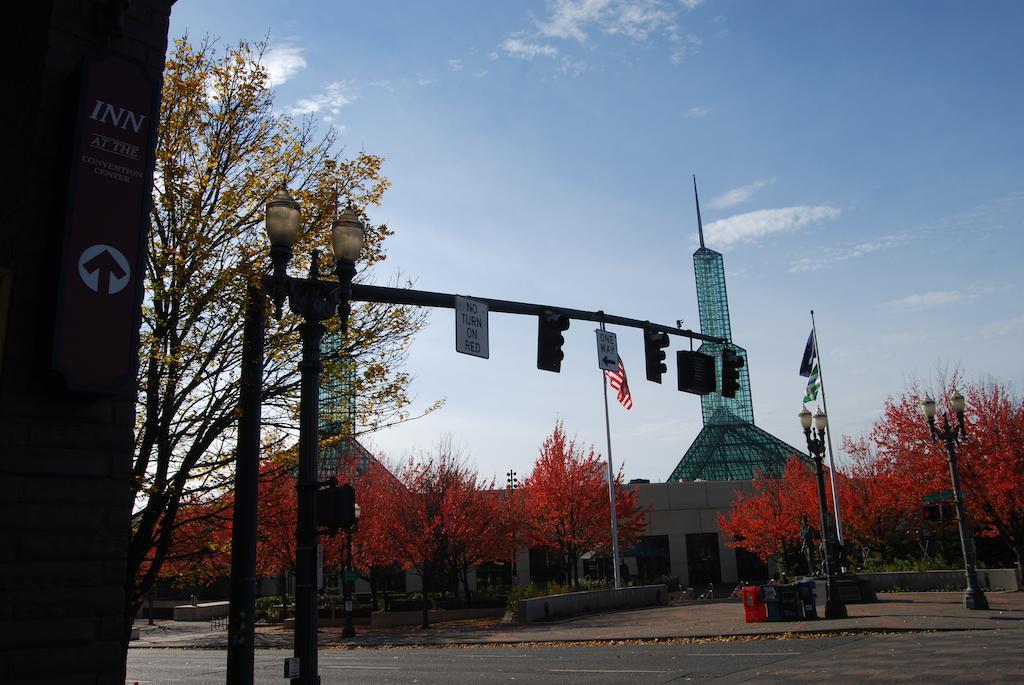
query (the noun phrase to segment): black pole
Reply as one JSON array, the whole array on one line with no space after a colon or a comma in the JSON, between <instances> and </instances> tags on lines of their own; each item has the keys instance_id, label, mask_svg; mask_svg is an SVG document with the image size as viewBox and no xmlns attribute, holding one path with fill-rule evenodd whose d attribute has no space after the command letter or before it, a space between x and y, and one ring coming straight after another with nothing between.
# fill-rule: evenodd
<instances>
[{"instance_id":1,"label":"black pole","mask_svg":"<svg viewBox=\"0 0 1024 685\"><path fill-rule=\"evenodd\" d=\"M812 438L810 427L804 429L809 451L814 459L821 521L821 532L825 566L826 580L826 589L825 618L846 618L848 614L845 605L839 597L838 588L835 575L835 565L832 556L832 547L829 543L829 518L825 490L823 461L825 450L825 444L823 438L824 430Z\"/></svg>"},{"instance_id":2,"label":"black pole","mask_svg":"<svg viewBox=\"0 0 1024 685\"><path fill-rule=\"evenodd\" d=\"M256 593L256 550L262 381L266 312L266 299L260 284L249 284L243 326L242 358L232 531L229 627L226 676L228 685L251 685L254 681L254 637Z\"/></svg>"},{"instance_id":3,"label":"black pole","mask_svg":"<svg viewBox=\"0 0 1024 685\"><path fill-rule=\"evenodd\" d=\"M304 312L305 320L299 327L302 346L302 359L300 365L299 457L297 493L295 635L294 654L299 660L300 677L291 681L297 685L319 685L317 643L317 622L316 553L317 533L315 504L318 485L318 465L319 379L321 371L320 348L324 327L314 311Z\"/></svg>"},{"instance_id":4,"label":"black pole","mask_svg":"<svg viewBox=\"0 0 1024 685\"><path fill-rule=\"evenodd\" d=\"M346 542L347 552L346 571L343 584L343 591L345 615L345 625L342 632L342 637L350 638L355 636L355 631L353 621L353 590L351 576L353 570L352 543L353 528L349 528L346 534Z\"/></svg>"},{"instance_id":5,"label":"black pole","mask_svg":"<svg viewBox=\"0 0 1024 685\"><path fill-rule=\"evenodd\" d=\"M972 530L966 515L966 511L960 487L960 479L958 470L956 446L957 430L950 427L944 419L944 430L938 434L945 443L953 491L953 500L956 511L961 547L965 564L966 586L964 597L964 606L969 609L987 610L989 607L986 596L978 583L976 571L974 539Z\"/></svg>"}]
</instances>

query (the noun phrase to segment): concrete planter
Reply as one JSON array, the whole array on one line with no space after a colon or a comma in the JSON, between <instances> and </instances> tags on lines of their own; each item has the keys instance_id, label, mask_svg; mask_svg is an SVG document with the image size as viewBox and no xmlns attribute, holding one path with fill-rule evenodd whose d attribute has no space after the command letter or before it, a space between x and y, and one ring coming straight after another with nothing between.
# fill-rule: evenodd
<instances>
[{"instance_id":1,"label":"concrete planter","mask_svg":"<svg viewBox=\"0 0 1024 685\"><path fill-rule=\"evenodd\" d=\"M318 616L318 627L341 626L345 625L346 621L343 612L339 612L333 619L328 615L326 616L322 615ZM353 617L353 625L370 625L370 618L365 616ZM293 629L295 620L293 615L286 619L281 624L284 629Z\"/></svg>"},{"instance_id":2,"label":"concrete planter","mask_svg":"<svg viewBox=\"0 0 1024 685\"><path fill-rule=\"evenodd\" d=\"M427 613L430 624L447 621L466 620L504 616L505 608L478 608L476 609L432 609ZM399 626L420 625L422 621L422 610L414 611L394 611L390 612L380 611L372 612L370 620L370 624L375 627L392 627Z\"/></svg>"},{"instance_id":3,"label":"concrete planter","mask_svg":"<svg viewBox=\"0 0 1024 685\"><path fill-rule=\"evenodd\" d=\"M666 585L651 585L616 589L568 593L520 600L517 619L521 623L525 623L556 619L586 613L661 605L668 604L669 594Z\"/></svg>"},{"instance_id":4,"label":"concrete planter","mask_svg":"<svg viewBox=\"0 0 1024 685\"><path fill-rule=\"evenodd\" d=\"M859 573L859 577L869 579L876 592L898 589L908 591L931 591L956 587L965 587L965 574L962 569L954 570L921 571L915 572ZM1018 591L1022 589L1021 577L1015 568L1008 569L977 569L978 580L984 590L1005 590Z\"/></svg>"},{"instance_id":5,"label":"concrete planter","mask_svg":"<svg viewBox=\"0 0 1024 685\"><path fill-rule=\"evenodd\" d=\"M190 604L175 606L173 612L173 620L178 621L207 621L216 618L226 617L229 613L229 601L218 601L216 602L207 602L194 605Z\"/></svg>"}]
</instances>

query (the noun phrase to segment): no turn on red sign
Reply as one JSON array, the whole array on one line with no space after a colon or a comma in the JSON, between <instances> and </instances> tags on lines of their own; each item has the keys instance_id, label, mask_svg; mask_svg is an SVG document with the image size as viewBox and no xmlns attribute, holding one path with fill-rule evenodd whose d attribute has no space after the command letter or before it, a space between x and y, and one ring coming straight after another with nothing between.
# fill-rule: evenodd
<instances>
[{"instance_id":1,"label":"no turn on red sign","mask_svg":"<svg viewBox=\"0 0 1024 685\"><path fill-rule=\"evenodd\" d=\"M462 353L483 358L489 358L488 315L489 310L486 303L459 296L456 296L455 316L456 320L456 351Z\"/></svg>"}]
</instances>

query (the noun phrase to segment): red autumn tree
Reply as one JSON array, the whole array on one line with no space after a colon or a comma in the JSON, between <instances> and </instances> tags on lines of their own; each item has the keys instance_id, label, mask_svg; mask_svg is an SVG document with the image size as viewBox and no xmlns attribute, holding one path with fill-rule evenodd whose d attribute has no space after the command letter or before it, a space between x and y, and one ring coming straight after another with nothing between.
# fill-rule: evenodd
<instances>
[{"instance_id":1,"label":"red autumn tree","mask_svg":"<svg viewBox=\"0 0 1024 685\"><path fill-rule=\"evenodd\" d=\"M448 560L449 566L462 584L467 603L470 597L469 574L474 567L487 562L507 559L515 552L511 544L515 537L514 528L519 522L508 515L507 502L500 491L495 491L493 480L487 483L467 483L452 493Z\"/></svg>"},{"instance_id":2,"label":"red autumn tree","mask_svg":"<svg viewBox=\"0 0 1024 685\"><path fill-rule=\"evenodd\" d=\"M260 467L258 499L259 511L257 533L257 570L259 574L277 578L283 606L286 604L286 579L295 569L297 511L296 480L292 470L288 464L271 459L263 462Z\"/></svg>"},{"instance_id":3,"label":"red autumn tree","mask_svg":"<svg viewBox=\"0 0 1024 685\"><path fill-rule=\"evenodd\" d=\"M899 558L915 548L920 511L922 483L898 461L898 455L875 449L869 439L852 440L845 437L842 447L853 460L839 482L844 536L850 554L858 553L860 564L866 563L871 556L883 559Z\"/></svg>"},{"instance_id":4,"label":"red autumn tree","mask_svg":"<svg viewBox=\"0 0 1024 685\"><path fill-rule=\"evenodd\" d=\"M967 400L965 416L968 436L956 446L959 468L967 513L976 534L998 538L1013 552L1019 565L1024 561L1024 404L1009 393L1005 387L995 383L972 384L963 382L955 375L934 392L941 411L953 416L947 404L955 386L960 386ZM902 509L908 517L919 518L924 495L951 490L946 448L942 441L933 442L919 405L925 392L915 386L887 401L883 415L865 440L844 444L851 454L892 471Z\"/></svg>"},{"instance_id":5,"label":"red autumn tree","mask_svg":"<svg viewBox=\"0 0 1024 685\"><path fill-rule=\"evenodd\" d=\"M400 561L396 551L386 536L389 494L398 484L388 468L372 458L361 473L352 465L343 463L339 469L339 484L349 483L355 488L356 502L360 508L360 517L352 537L353 568L370 583L373 605L377 605L377 594L385 574ZM325 564L341 569L347 562L347 532L341 531L336 536L323 538L325 549Z\"/></svg>"},{"instance_id":6,"label":"red autumn tree","mask_svg":"<svg viewBox=\"0 0 1024 685\"><path fill-rule=\"evenodd\" d=\"M403 564L414 569L423 580L423 628L429 627L429 592L441 587L445 572L451 569L453 558L480 558L481 530L467 522L466 508L482 516L490 515L484 498L477 499L482 488L478 482L477 474L456 454L449 441L445 440L434 453L423 454L419 458L411 457L396 468L394 480L381 488L381 511L378 534L382 544L390 546Z\"/></svg>"},{"instance_id":7,"label":"red autumn tree","mask_svg":"<svg viewBox=\"0 0 1024 685\"><path fill-rule=\"evenodd\" d=\"M810 465L800 457L795 455L790 457L781 476L757 474L753 482L754 494L738 492L736 500L727 515L718 514L718 525L722 531L731 535L730 546L743 548L758 556L763 561L774 560L783 572L795 572L799 567L801 540L801 518L806 517L810 525L816 528L821 527L815 475Z\"/></svg>"},{"instance_id":8,"label":"red autumn tree","mask_svg":"<svg viewBox=\"0 0 1024 685\"><path fill-rule=\"evenodd\" d=\"M183 504L178 512L174 536L158 576L160 580L170 582L178 586L193 585L208 585L230 573L230 563L232 502L229 495L218 498L208 497L201 499L197 497Z\"/></svg>"},{"instance_id":9,"label":"red autumn tree","mask_svg":"<svg viewBox=\"0 0 1024 685\"><path fill-rule=\"evenodd\" d=\"M545 439L531 473L524 481L523 490L530 516L526 531L531 544L549 549L560 555L568 584L579 585L578 561L588 551L608 550L611 544L607 465L592 448L584 448L566 437L563 425L558 423L549 437ZM621 470L615 479L616 509L620 547L634 542L643 531L647 512L638 508L636 489L623 487Z\"/></svg>"}]
</instances>

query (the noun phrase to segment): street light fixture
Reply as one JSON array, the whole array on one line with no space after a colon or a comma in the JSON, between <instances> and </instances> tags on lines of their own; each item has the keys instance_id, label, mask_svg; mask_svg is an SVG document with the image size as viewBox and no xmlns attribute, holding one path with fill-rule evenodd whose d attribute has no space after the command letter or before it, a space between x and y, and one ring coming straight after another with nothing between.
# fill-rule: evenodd
<instances>
[{"instance_id":1,"label":"street light fixture","mask_svg":"<svg viewBox=\"0 0 1024 685\"><path fill-rule=\"evenodd\" d=\"M835 574L836 565L832 555L832 546L828 541L829 533L828 511L825 492L823 461L825 453L825 439L827 427L827 415L819 409L813 416L805 406L799 414L800 423L806 438L808 449L814 459L821 519L821 531L825 565L827 596L825 606L825 618L846 618L848 614L845 605L839 597L837 581Z\"/></svg>"},{"instance_id":2,"label":"street light fixture","mask_svg":"<svg viewBox=\"0 0 1024 685\"><path fill-rule=\"evenodd\" d=\"M921 409L928 423L933 443L942 440L946 448L952 486L952 495L957 517L961 545L964 561L966 580L966 587L964 595L964 606L969 609L989 609L987 599L978 582L975 565L975 551L973 534L968 520L961 490L957 461L956 443L967 438L965 415L966 401L961 393L955 390L948 403L956 416L956 422L951 425L948 415L942 414L942 428L937 427L936 416L936 401L927 394L921 402Z\"/></svg>"},{"instance_id":3,"label":"street light fixture","mask_svg":"<svg viewBox=\"0 0 1024 685\"><path fill-rule=\"evenodd\" d=\"M517 561L516 556L518 551L516 548L514 536L513 538L510 572L510 583L513 588L517 585ZM515 490L521 486L515 471L510 469L507 473L507 488L510 497L514 496Z\"/></svg>"},{"instance_id":4,"label":"street light fixture","mask_svg":"<svg viewBox=\"0 0 1024 685\"><path fill-rule=\"evenodd\" d=\"M272 273L249 286L244 332L235 498L234 544L232 554L232 596L229 625L228 682L246 685L253 682L253 664L255 596L255 534L256 527L266 301L268 295L273 302L275 317L280 319L286 298L292 311L303 319L299 327L302 349L300 372L299 455L297 491L295 645L300 674L294 681L297 685L318 685L316 567L318 467L319 382L321 373L320 344L325 331L323 322L338 314L343 334L348 328L352 280L356 272L355 266L365 238L365 230L351 204L331 226L331 244L335 253L338 282L320 280L319 250L313 250L309 278L290 277L287 272L301 224L301 209L284 186L267 202L265 227L270 246Z\"/></svg>"}]
</instances>

